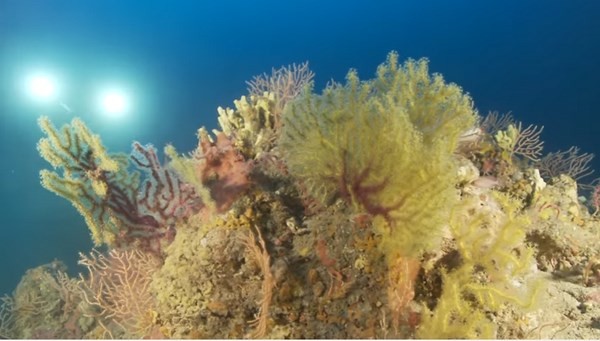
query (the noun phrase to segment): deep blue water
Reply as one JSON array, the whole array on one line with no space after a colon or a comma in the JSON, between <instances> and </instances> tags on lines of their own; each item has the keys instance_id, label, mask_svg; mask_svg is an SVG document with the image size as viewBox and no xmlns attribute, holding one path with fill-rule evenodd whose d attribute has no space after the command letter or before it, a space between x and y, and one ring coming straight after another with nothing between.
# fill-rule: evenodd
<instances>
[{"instance_id":1,"label":"deep blue water","mask_svg":"<svg viewBox=\"0 0 600 341\"><path fill-rule=\"evenodd\" d=\"M524 1L382 1L232 1L44 0L0 0L0 241L0 293L10 293L26 269L60 258L76 273L77 252L91 249L87 226L71 204L40 187L38 170L49 167L34 148L42 135L35 122L39 114L49 115L58 126L73 117L56 103L35 104L22 93L21 82L30 69L42 67L58 74L62 80L61 100L102 137L109 150L129 152L132 139L160 147L171 141L179 151L191 151L197 142L195 132L202 125L216 129L216 106L232 106L232 101L245 93L245 81L274 67L309 60L319 90L331 79L342 80L349 68L357 68L361 77L369 79L390 50L397 50L402 57L429 57L431 70L442 73L447 80L458 84L471 94L480 113L511 111L521 122L544 125L545 152L579 146L583 151L600 154L597 138L600 132L600 1ZM101 115L93 94L106 82L126 84L133 96L131 116L115 121ZM593 162L600 176L600 160Z\"/></svg>"}]
</instances>

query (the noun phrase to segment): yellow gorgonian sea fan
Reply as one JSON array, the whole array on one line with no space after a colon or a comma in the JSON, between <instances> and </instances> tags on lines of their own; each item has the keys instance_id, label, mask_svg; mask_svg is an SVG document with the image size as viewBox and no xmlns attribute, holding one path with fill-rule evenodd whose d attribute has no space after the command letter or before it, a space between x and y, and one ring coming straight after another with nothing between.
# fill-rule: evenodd
<instances>
[{"instance_id":1,"label":"yellow gorgonian sea fan","mask_svg":"<svg viewBox=\"0 0 600 341\"><path fill-rule=\"evenodd\" d=\"M70 201L84 218L90 230L94 242L97 246L104 244L113 245L124 224L110 208L107 202L116 200L114 192L109 199L108 187L118 184L120 189L119 194L121 202L134 202L139 184L139 173L135 172L131 173L127 171L128 162L126 154L109 155L102 144L99 136L92 133L82 121L76 118L58 130L47 117L41 117L38 122L42 130L47 135L38 142L38 150L41 156L49 162L56 171L46 170L40 170L41 183L43 187L60 196Z\"/></svg>"},{"instance_id":2,"label":"yellow gorgonian sea fan","mask_svg":"<svg viewBox=\"0 0 600 341\"><path fill-rule=\"evenodd\" d=\"M429 76L426 60L408 61L403 65L397 65L397 53L391 52L387 61L378 68L377 77L369 81L360 81L356 71L349 71L345 85L335 83L327 87L320 96L307 89L299 98L288 106L284 114L284 126L279 144L291 174L301 180L310 195L323 202L329 202L338 196L352 203L357 211L369 213L376 218L375 228L385 236L383 244L386 249L402 250L404 256L415 256L438 242L441 227L448 218L449 210L456 198L454 190L455 164L452 154L462 133L472 127L476 120L471 99L457 85L445 83L440 75Z\"/></svg>"}]
</instances>

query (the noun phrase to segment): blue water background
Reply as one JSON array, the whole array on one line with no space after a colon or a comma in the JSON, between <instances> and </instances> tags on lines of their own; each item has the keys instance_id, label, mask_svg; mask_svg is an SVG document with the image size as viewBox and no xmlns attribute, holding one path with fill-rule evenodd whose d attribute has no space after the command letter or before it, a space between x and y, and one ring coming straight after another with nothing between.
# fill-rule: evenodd
<instances>
[{"instance_id":1,"label":"blue water background","mask_svg":"<svg viewBox=\"0 0 600 341\"><path fill-rule=\"evenodd\" d=\"M62 79L61 101L74 110L103 140L109 150L129 152L133 139L160 147L172 142L180 152L195 148L197 127L217 128L216 106L229 106L246 91L245 80L275 67L309 60L319 90L331 79L342 80L349 68L357 68L361 76L369 79L390 50L397 50L402 57L429 57L431 69L470 92L480 113L512 111L519 120L544 126L545 152L579 146L583 151L600 154L598 139L600 127L600 1L521 1L381 1L252 1L46 0L0 0L0 293L10 293L26 269L57 259L66 261L74 275L77 271L77 252L88 252L92 246L84 221L70 203L39 186L39 169L50 167L36 152L36 143L42 135L35 122L40 114L48 115L59 126L74 117L57 104L37 105L23 94L22 79L31 68L40 67L55 71ZM101 115L93 94L105 83L126 84L134 98L131 116L114 121ZM593 166L600 171L600 161L596 159Z\"/></svg>"}]
</instances>

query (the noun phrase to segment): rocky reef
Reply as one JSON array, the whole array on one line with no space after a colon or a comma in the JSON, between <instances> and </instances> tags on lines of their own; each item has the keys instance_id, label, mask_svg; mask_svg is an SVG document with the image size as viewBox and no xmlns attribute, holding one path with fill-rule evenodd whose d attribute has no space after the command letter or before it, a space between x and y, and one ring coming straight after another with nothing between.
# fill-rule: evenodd
<instances>
[{"instance_id":1,"label":"rocky reef","mask_svg":"<svg viewBox=\"0 0 600 341\"><path fill-rule=\"evenodd\" d=\"M87 271L72 279L59 261L29 270L11 296L4 297L0 313L0 336L8 338L513 338L600 338L600 189L593 181L588 183L590 154L582 154L575 148L543 155L542 128L524 125L508 114L480 116L471 98L460 87L429 71L427 59L400 61L393 51L372 79L362 80L352 69L343 83L332 82L320 93L315 92L307 63L285 67L251 79L247 94L234 102L234 108L218 108L220 130L198 129L198 147L190 153L179 154L173 146L165 146L166 162L161 162L156 147L134 142L131 154L109 154L98 137L78 118L58 130L45 116L39 122L44 134L37 148L54 170L41 170L42 186L71 202L85 220L97 249L79 256Z\"/></svg>"}]
</instances>

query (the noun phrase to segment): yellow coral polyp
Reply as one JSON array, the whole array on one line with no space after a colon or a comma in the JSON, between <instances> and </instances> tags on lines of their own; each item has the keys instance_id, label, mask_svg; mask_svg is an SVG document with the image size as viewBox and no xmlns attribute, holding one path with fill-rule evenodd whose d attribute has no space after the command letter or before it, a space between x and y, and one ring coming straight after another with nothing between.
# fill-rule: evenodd
<instances>
[{"instance_id":1,"label":"yellow coral polyp","mask_svg":"<svg viewBox=\"0 0 600 341\"><path fill-rule=\"evenodd\" d=\"M511 124L507 128L506 130L502 130L498 131L494 137L499 147L508 152L512 152L517 141L518 135L519 137L519 132L515 125Z\"/></svg>"},{"instance_id":2,"label":"yellow coral polyp","mask_svg":"<svg viewBox=\"0 0 600 341\"><path fill-rule=\"evenodd\" d=\"M108 189L105 183L100 180L94 179L92 179L91 182L92 188L97 195L102 198L106 196L107 190Z\"/></svg>"},{"instance_id":3,"label":"yellow coral polyp","mask_svg":"<svg viewBox=\"0 0 600 341\"><path fill-rule=\"evenodd\" d=\"M266 92L260 96L253 95L249 97L243 96L239 99L234 101L235 109L218 107L218 121L223 133L233 138L234 144L240 149L242 153L250 158L255 158L271 147L271 137L277 132L274 128L276 119L274 115L275 95L269 92ZM219 132L215 130L215 135Z\"/></svg>"}]
</instances>

